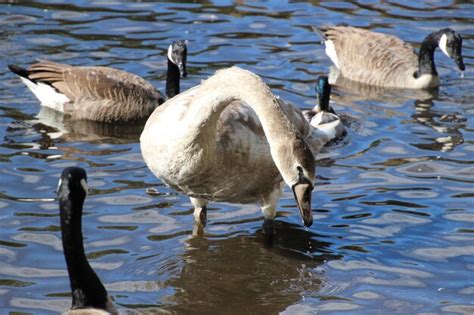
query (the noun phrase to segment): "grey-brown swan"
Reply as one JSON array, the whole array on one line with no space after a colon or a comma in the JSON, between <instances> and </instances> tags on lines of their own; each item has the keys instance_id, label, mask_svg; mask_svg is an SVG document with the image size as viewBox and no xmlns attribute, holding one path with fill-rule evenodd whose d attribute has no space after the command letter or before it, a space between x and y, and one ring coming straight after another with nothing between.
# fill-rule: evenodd
<instances>
[{"instance_id":1,"label":"grey-brown swan","mask_svg":"<svg viewBox=\"0 0 474 315\"><path fill-rule=\"evenodd\" d=\"M220 201L238 203L260 203L264 219L264 227L267 233L272 233L277 204L285 183L292 188L296 202L305 226L312 225L311 197L315 176L315 157L323 145L335 137L341 122L336 115L322 111L312 116L311 121L326 121L314 128L299 109L275 96L261 78L250 72L237 67L220 70L199 85L180 94L157 108L147 121L140 139L141 151L146 164L154 174L169 186L188 195L195 209L194 214L196 221L204 223L206 219L206 207L209 201ZM331 117L322 119L321 115Z\"/></svg>"}]
</instances>

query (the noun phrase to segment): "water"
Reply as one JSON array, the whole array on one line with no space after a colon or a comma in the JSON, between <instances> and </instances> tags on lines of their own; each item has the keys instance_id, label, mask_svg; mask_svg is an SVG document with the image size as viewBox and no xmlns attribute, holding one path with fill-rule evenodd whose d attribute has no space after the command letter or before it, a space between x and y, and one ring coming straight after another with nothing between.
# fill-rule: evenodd
<instances>
[{"instance_id":1,"label":"water","mask_svg":"<svg viewBox=\"0 0 474 315\"><path fill-rule=\"evenodd\" d=\"M90 193L86 203L84 221L86 250L92 263L122 311L165 309L179 313L329 314L334 313L369 314L463 314L474 313L474 245L473 169L474 135L474 6L471 1L388 2L368 1L351 2L216 1L163 3L99 1L70 2L47 1L43 2L0 4L0 300L1 314L16 313L43 314L64 311L70 306L69 286L61 247L57 204L54 199L58 177L63 167L75 165L88 169ZM260 210L254 205L212 204L208 216L209 222L202 237L192 237L193 221L191 205L186 197L165 187L144 165L137 142L142 126L105 126L70 122L57 113L41 109L37 100L6 67L9 63L28 65L39 57L79 65L103 65L117 67L144 76L164 91L166 46L175 39L189 40L188 76L182 84L183 90L193 86L220 68L236 64L260 74L278 95L303 108L312 108L315 77L327 73L330 62L317 36L312 33L309 26L331 23L346 23L400 36L417 46L428 32L449 26L463 34L466 71L463 78L452 61L437 51L435 56L442 87L431 93L392 92L335 88L334 108L345 116L350 136L319 156L313 201L315 224L305 231L289 189L279 203L274 246L266 244L262 235ZM148 187L158 188L158 196L144 193Z\"/></svg>"}]
</instances>

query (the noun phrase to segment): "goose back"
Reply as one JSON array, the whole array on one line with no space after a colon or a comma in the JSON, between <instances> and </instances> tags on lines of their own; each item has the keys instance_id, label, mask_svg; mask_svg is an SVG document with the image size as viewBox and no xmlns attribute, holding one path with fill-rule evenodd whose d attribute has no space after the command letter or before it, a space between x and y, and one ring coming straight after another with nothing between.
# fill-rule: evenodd
<instances>
[{"instance_id":1,"label":"goose back","mask_svg":"<svg viewBox=\"0 0 474 315\"><path fill-rule=\"evenodd\" d=\"M164 101L164 96L152 85L141 77L118 69L106 67L80 67L43 60L31 65L28 70L28 78L35 82L43 83L51 86L57 91L67 97L69 102L65 103L63 111L74 119L84 119L108 122L138 120L148 117L155 108Z\"/></svg>"},{"instance_id":2,"label":"goose back","mask_svg":"<svg viewBox=\"0 0 474 315\"><path fill-rule=\"evenodd\" d=\"M341 26L331 26L329 27L323 27L319 30L325 38L326 52L338 69L341 75L351 80L373 85L389 87L424 88L437 85L437 77L430 75L424 75L416 80L415 73L418 71L419 65L418 57L411 45L394 36L368 31L360 28Z\"/></svg>"}]
</instances>

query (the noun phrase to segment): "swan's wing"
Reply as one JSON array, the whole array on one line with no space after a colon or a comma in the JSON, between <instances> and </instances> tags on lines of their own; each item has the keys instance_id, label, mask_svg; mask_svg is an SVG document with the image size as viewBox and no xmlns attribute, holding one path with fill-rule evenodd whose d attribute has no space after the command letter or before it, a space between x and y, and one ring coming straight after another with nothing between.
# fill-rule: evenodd
<instances>
[{"instance_id":1,"label":"swan's wing","mask_svg":"<svg viewBox=\"0 0 474 315\"><path fill-rule=\"evenodd\" d=\"M290 121L302 135L306 138L311 135L312 129L308 121L305 117L304 112L292 104L278 97L279 104L284 110L286 114Z\"/></svg>"},{"instance_id":2,"label":"swan's wing","mask_svg":"<svg viewBox=\"0 0 474 315\"><path fill-rule=\"evenodd\" d=\"M71 101L71 103L77 102L77 100L86 99L95 101L106 100L124 103L139 103L145 100L152 100L161 103L164 101L163 95L151 84L139 76L117 69L105 67L78 67L44 60L31 65L28 70L30 79L48 84L52 86L59 92L67 96Z\"/></svg>"},{"instance_id":3,"label":"swan's wing","mask_svg":"<svg viewBox=\"0 0 474 315\"><path fill-rule=\"evenodd\" d=\"M335 50L337 65L343 75L354 80L366 82L371 80L365 77L378 78L382 79L386 76L393 76L397 73L409 71L416 71L418 65L418 61L416 53L411 45L394 36L369 31L353 27L334 26L321 28L321 30L326 38L326 51L328 55L331 54L331 44ZM331 55L331 60L335 57Z\"/></svg>"}]
</instances>

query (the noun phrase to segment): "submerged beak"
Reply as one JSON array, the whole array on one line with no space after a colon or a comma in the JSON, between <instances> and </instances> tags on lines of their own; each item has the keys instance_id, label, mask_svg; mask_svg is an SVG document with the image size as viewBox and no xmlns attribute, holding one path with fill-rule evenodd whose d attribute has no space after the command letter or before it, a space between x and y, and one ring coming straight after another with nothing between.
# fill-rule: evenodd
<instances>
[{"instance_id":1,"label":"submerged beak","mask_svg":"<svg viewBox=\"0 0 474 315\"><path fill-rule=\"evenodd\" d=\"M307 227L311 226L313 222L313 219L311 207L311 199L312 185L309 183L296 183L293 187L294 196L303 221L303 224Z\"/></svg>"}]
</instances>

